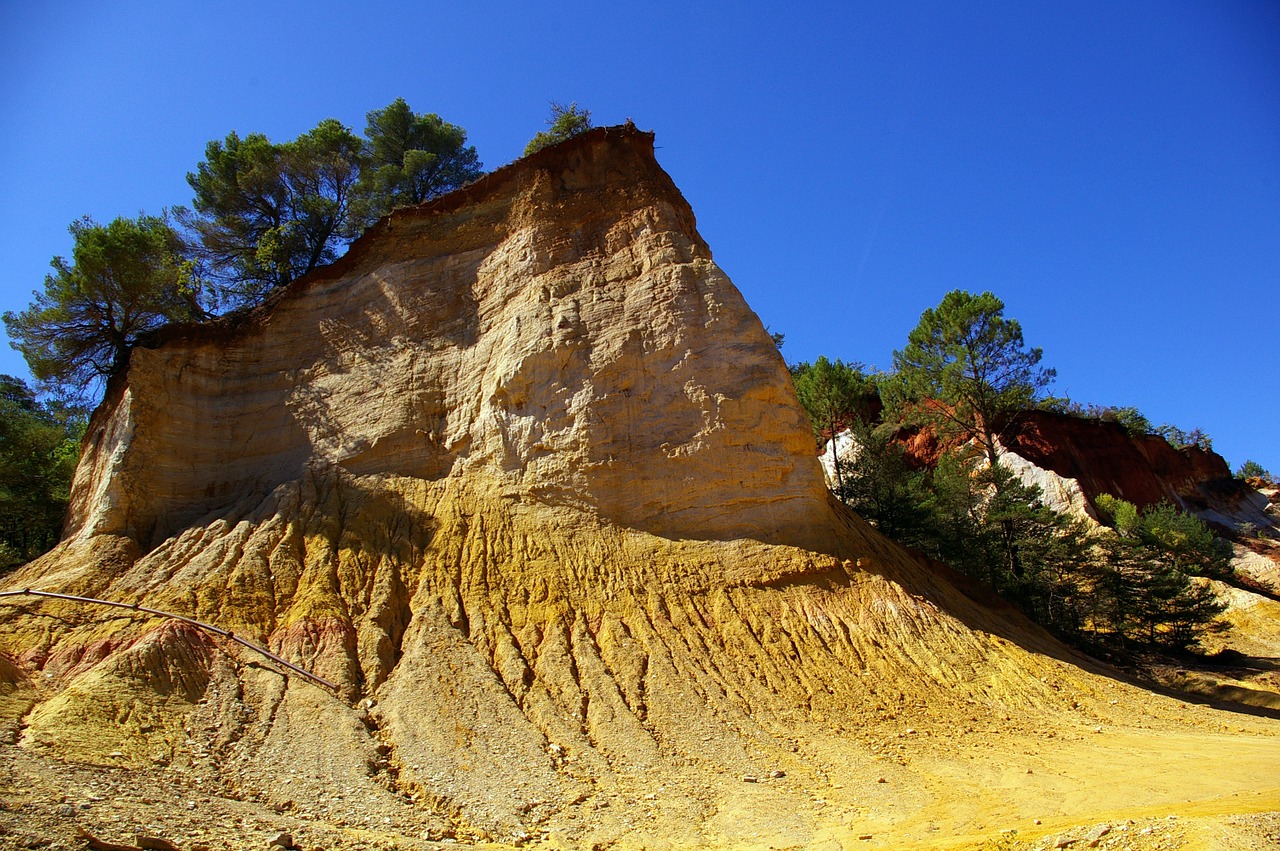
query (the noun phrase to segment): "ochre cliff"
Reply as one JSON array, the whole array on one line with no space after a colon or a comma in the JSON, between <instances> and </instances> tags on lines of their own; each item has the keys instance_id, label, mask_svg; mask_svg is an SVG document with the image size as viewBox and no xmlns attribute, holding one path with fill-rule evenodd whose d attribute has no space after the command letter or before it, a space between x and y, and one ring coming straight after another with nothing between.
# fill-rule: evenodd
<instances>
[{"instance_id":1,"label":"ochre cliff","mask_svg":"<svg viewBox=\"0 0 1280 851\"><path fill-rule=\"evenodd\" d=\"M798 460L804 414L784 391L781 359L754 313L712 261L689 208L652 157L650 137L613 129L550 160L496 172L470 188L429 205L393 214L355 245L347 256L246 318L175 334L134 351L127 377L95 422L70 521L72 534L125 534L147 547L211 513L256 504L277 487L319 471L400 476L428 482L484 476L508 499L587 510L622 525L664 534L773 539L801 537L827 514L817 467Z\"/></svg>"},{"instance_id":2,"label":"ochre cliff","mask_svg":"<svg viewBox=\"0 0 1280 851\"><path fill-rule=\"evenodd\" d=\"M1166 502L1197 515L1217 527L1220 532L1234 535L1247 528L1280 529L1264 495L1233 477L1225 460L1214 451L1197 447L1176 448L1159 435L1132 436L1118 423L1041 411L1021 413L1001 434L1007 448L1036 466L1076 483L1090 503L1101 494L1111 494L1143 508Z\"/></svg>"},{"instance_id":3,"label":"ochre cliff","mask_svg":"<svg viewBox=\"0 0 1280 851\"><path fill-rule=\"evenodd\" d=\"M1187 724L1185 708L1108 678L996 601L959 590L950 576L907 555L828 498L807 424L775 345L698 237L690 209L653 157L652 137L628 127L596 130L498 171L463 191L384 219L333 266L300 281L258 311L210 326L169 329L139 347L92 422L64 543L6 580L5 589L33 588L157 607L229 629L338 684L333 694L221 638L176 621L58 601L8 597L0 609L0 721L11 734L1 771L37 758L69 765L105 765L197 789L206 806L258 802L325 847L421 847L427 839L545 839L555 847L804 844L881 832L981 834L988 817L951 803L957 779L981 770L1003 820L1018 821L1086 774L1072 770L974 768L956 736L1094 729L1144 716L1124 746L1157 752L1160 732ZM1206 769L1193 784L1143 786L1137 806L1222 793L1223 780ZM1253 721L1233 753L1244 773L1277 757L1272 727ZM1122 780L1151 766L1099 742L1090 753ZM264 847L241 823L211 834L219 847ZM111 825L81 816L99 834Z\"/></svg>"}]
</instances>

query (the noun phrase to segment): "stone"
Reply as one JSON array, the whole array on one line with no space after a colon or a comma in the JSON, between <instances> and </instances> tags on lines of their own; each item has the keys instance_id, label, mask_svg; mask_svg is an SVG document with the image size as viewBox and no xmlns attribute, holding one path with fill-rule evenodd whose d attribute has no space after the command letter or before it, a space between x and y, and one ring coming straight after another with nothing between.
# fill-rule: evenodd
<instances>
[{"instance_id":1,"label":"stone","mask_svg":"<svg viewBox=\"0 0 1280 851\"><path fill-rule=\"evenodd\" d=\"M117 533L156 542L207 513L254 494L261 498L318 466L358 475L405 476L431 481L452 473L492 471L504 493L549 505L575 505L629 528L678 537L785 537L826 524L828 496L778 349L726 276L715 266L684 201L652 157L652 137L637 131L594 136L574 166L576 186L545 207L552 175L494 172L466 193L391 215L355 242L341 260L298 283L256 314L160 335L134 348L127 377L108 397L77 478L68 527L73 538ZM220 426L190 441L191 429L215 420ZM476 222L477 204L493 221Z\"/></svg>"},{"instance_id":2,"label":"stone","mask_svg":"<svg viewBox=\"0 0 1280 851\"><path fill-rule=\"evenodd\" d=\"M1110 825L1103 824L1095 827L1086 834L1084 841L1087 847L1097 847L1103 838L1111 832Z\"/></svg>"},{"instance_id":3,"label":"stone","mask_svg":"<svg viewBox=\"0 0 1280 851\"><path fill-rule=\"evenodd\" d=\"M146 851L179 851L179 849L172 843L162 837L140 834L136 834L135 843L137 847Z\"/></svg>"}]
</instances>

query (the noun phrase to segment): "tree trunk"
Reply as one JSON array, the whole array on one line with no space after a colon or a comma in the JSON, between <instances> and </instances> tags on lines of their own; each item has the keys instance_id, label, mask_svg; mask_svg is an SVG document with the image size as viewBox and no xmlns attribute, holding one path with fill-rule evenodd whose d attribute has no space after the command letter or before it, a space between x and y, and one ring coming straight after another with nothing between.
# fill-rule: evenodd
<instances>
[{"instance_id":1,"label":"tree trunk","mask_svg":"<svg viewBox=\"0 0 1280 851\"><path fill-rule=\"evenodd\" d=\"M1012 520L1001 520L1001 538L1004 551L1006 568L1010 574L1021 580L1025 572L1019 556ZM981 432L993 478L993 484L998 492L1001 486L997 468L1000 466L995 434L990 430L987 419L982 417Z\"/></svg>"},{"instance_id":2,"label":"tree trunk","mask_svg":"<svg viewBox=\"0 0 1280 851\"><path fill-rule=\"evenodd\" d=\"M837 494L842 501L844 501L844 493L842 476L837 449L836 434L836 422L833 416L829 423L829 430L831 434L831 443L833 467L837 481Z\"/></svg>"}]
</instances>

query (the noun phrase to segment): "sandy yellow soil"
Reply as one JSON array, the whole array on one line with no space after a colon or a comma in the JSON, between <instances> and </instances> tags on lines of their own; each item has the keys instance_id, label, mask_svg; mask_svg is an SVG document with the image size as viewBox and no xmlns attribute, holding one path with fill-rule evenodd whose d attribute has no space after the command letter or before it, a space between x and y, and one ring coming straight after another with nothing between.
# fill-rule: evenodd
<instances>
[{"instance_id":1,"label":"sandy yellow soil","mask_svg":"<svg viewBox=\"0 0 1280 851\"><path fill-rule=\"evenodd\" d=\"M871 727L835 731L801 723L792 727L788 749L761 748L757 774L725 773L708 784L702 772L626 778L585 798L527 836L507 837L507 844L552 848L605 847L632 848L1051 848L1068 841L1074 847L1153 849L1261 848L1280 841L1280 723L1147 693L1116 682L1116 718L1097 711L1038 720L1027 714L936 716L923 708ZM179 848L266 848L275 835L287 831L301 848L430 848L472 844L464 838L435 842L383 801L353 799L319 813L314 806L283 808L240 796L197 770L116 768L60 762L7 744L0 753L0 847L88 848L78 830L117 844L132 845L141 836L161 837ZM283 763L273 766L284 783L295 770Z\"/></svg>"}]
</instances>

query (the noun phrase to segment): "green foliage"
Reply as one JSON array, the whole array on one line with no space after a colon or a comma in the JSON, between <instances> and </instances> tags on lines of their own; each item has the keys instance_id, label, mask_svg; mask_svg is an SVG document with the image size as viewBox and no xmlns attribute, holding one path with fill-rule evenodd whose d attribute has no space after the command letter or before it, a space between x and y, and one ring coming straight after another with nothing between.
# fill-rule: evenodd
<instances>
[{"instance_id":1,"label":"green foliage","mask_svg":"<svg viewBox=\"0 0 1280 851\"><path fill-rule=\"evenodd\" d=\"M368 222L397 206L422 202L480 176L475 148L465 146L466 132L434 115L415 115L400 98L384 109L370 112L367 143L336 120L328 119L292 141L275 145L263 134L231 135L207 144L206 157L187 178L195 194L192 210L180 209L176 215L192 240L189 244L161 217L120 218L103 227L86 217L69 228L75 240L71 262L54 257L52 273L28 310L2 316L13 346L22 352L42 388L88 396L93 386L123 367L140 335L168 322L207 319L215 309L257 304L273 290L337 258Z\"/></svg>"},{"instance_id":2,"label":"green foliage","mask_svg":"<svg viewBox=\"0 0 1280 851\"><path fill-rule=\"evenodd\" d=\"M1271 472L1255 461L1251 460L1247 460L1235 471L1235 477L1241 480L1256 479L1266 482L1274 482L1275 478Z\"/></svg>"},{"instance_id":3,"label":"green foliage","mask_svg":"<svg viewBox=\"0 0 1280 851\"><path fill-rule=\"evenodd\" d=\"M1207 583L1192 576L1230 577L1229 550L1200 520L1163 505L1140 512L1130 503L1103 494L1097 501L1102 515L1117 527L1118 535L1098 536L1087 522L1058 514L1044 505L1038 488L1025 484L1001 465L989 467L982 452L969 443L941 456L932 470L913 468L889 426L874 427L856 419L851 426L858 450L841 467L844 479L836 491L852 508L888 536L985 583L1037 621L1071 642L1118 646L1136 643L1182 649L1195 646L1203 637L1225 628L1217 617L1223 609Z\"/></svg>"},{"instance_id":4,"label":"green foliage","mask_svg":"<svg viewBox=\"0 0 1280 851\"><path fill-rule=\"evenodd\" d=\"M1137 537L1171 567L1188 574L1221 579L1231 578L1231 545L1216 536L1206 524L1194 515L1180 511L1168 503L1148 507L1143 511L1136 529Z\"/></svg>"},{"instance_id":5,"label":"green foliage","mask_svg":"<svg viewBox=\"0 0 1280 851\"><path fill-rule=\"evenodd\" d=\"M74 242L71 262L57 256L51 262L55 274L47 275L43 292L35 292L35 302L21 313L6 312L2 317L13 347L23 354L35 378L45 386L84 395L90 386L124 367L131 348L141 334L165 323L202 317L201 286L183 252L184 244L165 218L142 215L135 219L119 218L104 226L85 218L69 226Z\"/></svg>"},{"instance_id":6,"label":"green foliage","mask_svg":"<svg viewBox=\"0 0 1280 851\"><path fill-rule=\"evenodd\" d=\"M575 101L567 106L558 102L552 102L550 106L551 114L547 122L548 130L537 133L524 149L523 155L527 156L546 147L559 143L590 129L592 125L590 111L579 109Z\"/></svg>"},{"instance_id":7,"label":"green foliage","mask_svg":"<svg viewBox=\"0 0 1280 851\"><path fill-rule=\"evenodd\" d=\"M1141 437L1154 432L1150 420L1135 407L1129 406L1116 408L1108 408L1103 415L1102 419L1116 422L1123 427L1131 437Z\"/></svg>"},{"instance_id":8,"label":"green foliage","mask_svg":"<svg viewBox=\"0 0 1280 851\"><path fill-rule=\"evenodd\" d=\"M1109 494L1100 494L1095 500L1095 504L1102 515L1102 520L1123 534L1136 535L1139 524L1139 515L1136 506L1129 502L1114 497Z\"/></svg>"},{"instance_id":9,"label":"green foliage","mask_svg":"<svg viewBox=\"0 0 1280 851\"><path fill-rule=\"evenodd\" d=\"M850 507L886 535L983 582L1047 626L1065 634L1076 633L1087 618L1085 597L1075 579L1088 564L1090 548L1086 524L1054 513L1042 504L1039 489L1025 485L1002 466L987 467L983 452L968 444L941 455L933 469L917 469L908 459L892 425L873 426L857 418L850 426L856 447L851 460L841 464L843 479L836 492Z\"/></svg>"},{"instance_id":10,"label":"green foliage","mask_svg":"<svg viewBox=\"0 0 1280 851\"><path fill-rule=\"evenodd\" d=\"M276 145L261 134L250 134L242 139L235 132L206 146L206 158L187 179L195 193L192 211L180 210L180 219L199 237L200 257L221 286L220 296L228 305L257 304L275 287L281 287L322 264L331 262L360 229L351 212L363 154L363 142L338 121L329 118L291 142Z\"/></svg>"},{"instance_id":11,"label":"green foliage","mask_svg":"<svg viewBox=\"0 0 1280 851\"><path fill-rule=\"evenodd\" d=\"M205 158L187 178L195 194L191 210L180 210L180 220L197 237L199 257L220 286L219 295L224 305L234 307L259 303L272 291L337 258L367 225L396 207L421 203L477 178L482 172L474 147L466 146L466 131L434 114L414 114L402 98L382 109L368 112L365 140L335 119L327 119L292 141L276 144L257 132L241 138L236 132L206 145Z\"/></svg>"},{"instance_id":12,"label":"green foliage","mask_svg":"<svg viewBox=\"0 0 1280 851\"><path fill-rule=\"evenodd\" d=\"M56 403L42 403L24 382L9 375L0 375L0 572L37 557L57 542L66 507L85 423L83 409Z\"/></svg>"},{"instance_id":13,"label":"green foliage","mask_svg":"<svg viewBox=\"0 0 1280 851\"><path fill-rule=\"evenodd\" d=\"M1070 416L1083 417L1088 415L1084 405L1066 396L1060 397L1052 395L1046 395L1038 400L1035 405L1036 409Z\"/></svg>"},{"instance_id":14,"label":"green foliage","mask_svg":"<svg viewBox=\"0 0 1280 851\"><path fill-rule=\"evenodd\" d=\"M926 311L903 351L894 353L896 374L867 377L859 366L823 359L790 367L795 387L820 437L851 428L856 449L837 465L837 495L886 535L983 582L1037 621L1071 642L1124 648L1136 644L1181 649L1194 647L1207 635L1227 628L1218 617L1224 609L1205 578L1230 578L1230 548L1202 522L1167 505L1140 511L1131 503L1104 494L1096 500L1098 511L1117 531L1100 535L1086 520L1067 517L1044 506L1039 489L1025 484L1000 462L996 430L1031 405L1055 373L1040 366L1041 351L1026 348L1017 322L1003 318L1003 304L989 292L978 296L958 291L949 293L937 309ZM915 467L896 438L902 422L931 426L950 446L929 470ZM1086 407L1065 398L1044 400L1042 408L1115 422L1137 437L1152 432L1150 421L1135 408ZM875 427L869 416L878 390L890 422Z\"/></svg>"},{"instance_id":15,"label":"green foliage","mask_svg":"<svg viewBox=\"0 0 1280 851\"><path fill-rule=\"evenodd\" d=\"M1189 432L1170 424L1163 424L1152 432L1163 438L1176 449L1198 448L1204 451L1212 451L1212 440L1208 435L1196 427Z\"/></svg>"},{"instance_id":16,"label":"green foliage","mask_svg":"<svg viewBox=\"0 0 1280 851\"><path fill-rule=\"evenodd\" d=\"M998 428L1011 416L1032 406L1041 390L1051 382L1056 372L1039 366L1043 351L1025 347L1019 322L1003 317L1004 303L988 291L977 295L958 290L948 293L937 308L926 309L903 350L894 352L896 379L886 386L886 405L902 419L933 426L940 431L978 440L993 466L999 457L995 440Z\"/></svg>"},{"instance_id":17,"label":"green foliage","mask_svg":"<svg viewBox=\"0 0 1280 851\"><path fill-rule=\"evenodd\" d=\"M927 524L928 472L913 468L900 444L893 439L893 429L885 427L876 428L858 416L849 426L856 448L855 461L839 460L837 495L856 512L885 535L909 546L917 546L924 543L919 531Z\"/></svg>"},{"instance_id":18,"label":"green foliage","mask_svg":"<svg viewBox=\"0 0 1280 851\"><path fill-rule=\"evenodd\" d=\"M369 112L367 118L365 153L367 158L358 185L360 199L358 217L368 224L395 208L420 204L475 180L483 174L475 147L466 145L467 135L463 128L446 122L435 114L414 114L403 98L398 98L386 108Z\"/></svg>"},{"instance_id":19,"label":"green foliage","mask_svg":"<svg viewBox=\"0 0 1280 851\"><path fill-rule=\"evenodd\" d=\"M1183 649L1196 646L1204 637L1227 628L1217 617L1226 607L1218 601L1207 582L1196 580L1192 576L1227 579L1232 575L1230 547L1197 518L1164 503L1139 511L1132 503L1103 494L1096 501L1104 520L1112 524L1118 535L1099 544L1108 578L1097 591L1106 601L1095 616L1095 629L1106 629L1121 638Z\"/></svg>"},{"instance_id":20,"label":"green foliage","mask_svg":"<svg viewBox=\"0 0 1280 851\"><path fill-rule=\"evenodd\" d=\"M1033 407L1040 392L1052 381L1055 371L1039 366L1042 350L1026 348L1019 322L1003 317L1004 303L990 292L975 295L957 289L947 294L937 308L926 309L903 350L894 352L895 376L883 384L886 408L903 421L931 426L941 436L975 440L987 457L991 477L989 481L999 499L1012 480L1000 472L997 432L1017 413ZM999 519L999 543L1005 571L1021 578L1024 572L1014 521L1010 516Z\"/></svg>"},{"instance_id":21,"label":"green foliage","mask_svg":"<svg viewBox=\"0 0 1280 851\"><path fill-rule=\"evenodd\" d=\"M816 435L833 435L841 428L848 426L858 417L865 417L868 406L878 393L875 382L865 371L864 365L858 362L846 363L838 359L831 361L825 356L820 356L812 363L802 362L789 367L798 399L809 415Z\"/></svg>"},{"instance_id":22,"label":"green foliage","mask_svg":"<svg viewBox=\"0 0 1280 851\"><path fill-rule=\"evenodd\" d=\"M983 495L981 482L974 472L980 455L972 446L960 446L954 452L943 453L929 475L923 506L926 512L924 524L916 533L919 548L934 558L948 564L966 574L990 583L995 572L990 565L990 540L982 513Z\"/></svg>"},{"instance_id":23,"label":"green foliage","mask_svg":"<svg viewBox=\"0 0 1280 851\"><path fill-rule=\"evenodd\" d=\"M874 384L863 371L863 365L859 363L846 364L840 360L831 361L820 355L812 365L806 362L790 367L794 387L798 398L808 414L819 444L827 437L834 438L842 428L849 426L862 414L868 401L876 393ZM832 454L838 480L843 488L841 468L837 461L836 448L833 441Z\"/></svg>"},{"instance_id":24,"label":"green foliage","mask_svg":"<svg viewBox=\"0 0 1280 851\"><path fill-rule=\"evenodd\" d=\"M1160 555L1138 539L1121 536L1099 542L1098 547L1104 565L1094 593L1097 599L1092 629L1121 641L1158 645L1180 650L1195 647L1204 637L1228 629L1218 616L1226 609L1206 582L1194 580L1183 571L1161 559Z\"/></svg>"}]
</instances>

